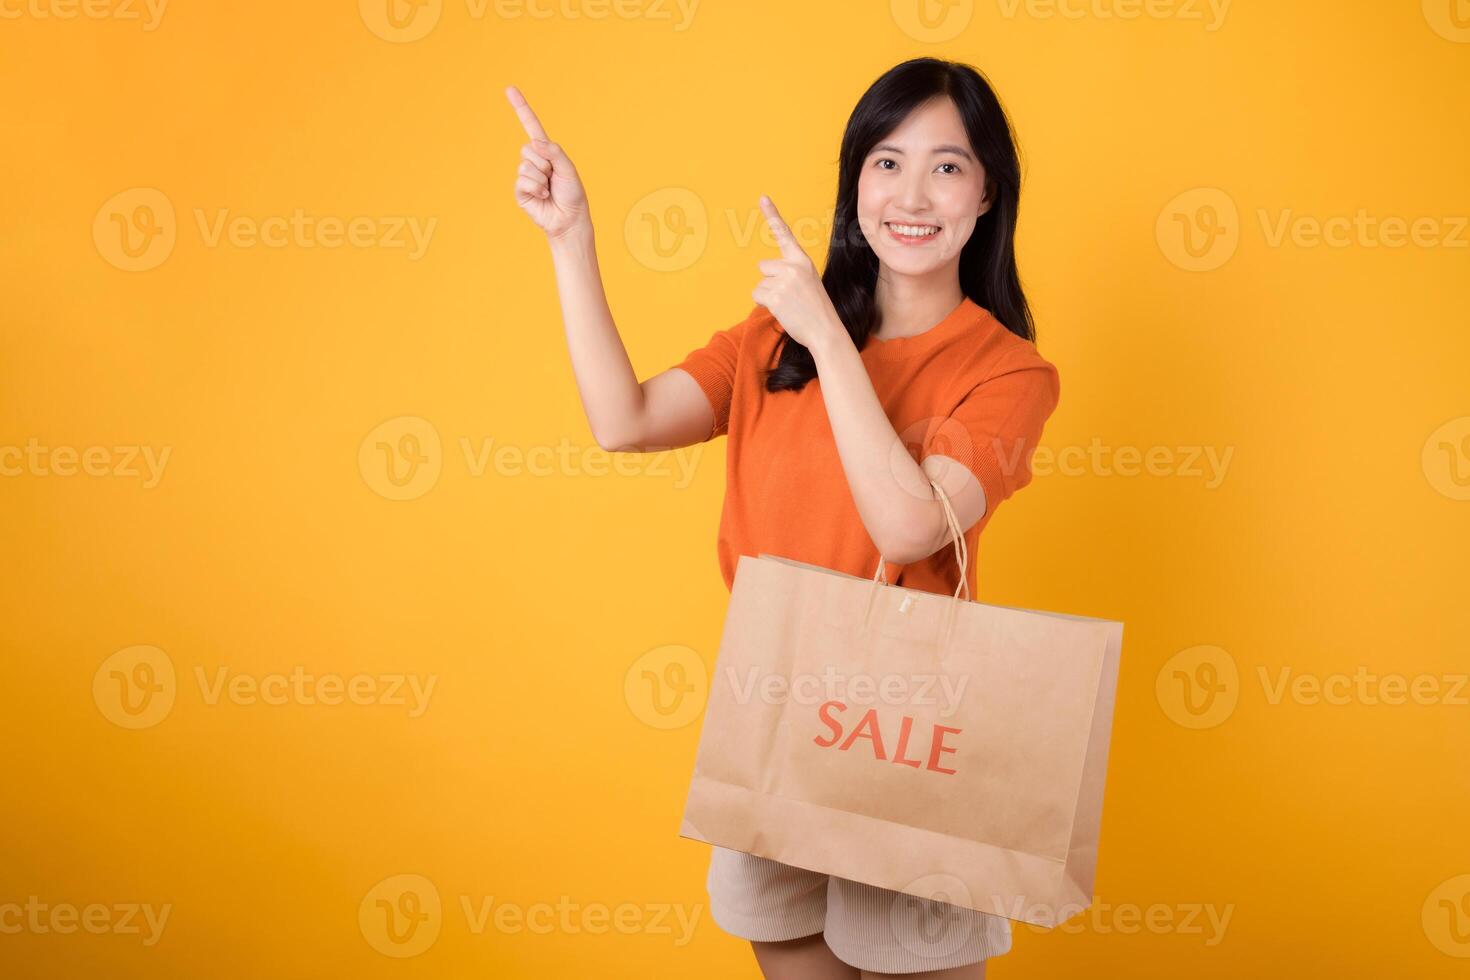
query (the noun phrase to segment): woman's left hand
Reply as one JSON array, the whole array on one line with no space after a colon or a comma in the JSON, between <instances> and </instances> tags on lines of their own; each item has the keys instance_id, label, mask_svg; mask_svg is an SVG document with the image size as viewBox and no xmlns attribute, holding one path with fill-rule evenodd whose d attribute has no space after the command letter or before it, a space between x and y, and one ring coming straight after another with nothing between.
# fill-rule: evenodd
<instances>
[{"instance_id":1,"label":"woman's left hand","mask_svg":"<svg viewBox=\"0 0 1470 980\"><path fill-rule=\"evenodd\" d=\"M760 205L782 254L780 259L761 260L758 264L764 278L752 293L753 300L769 309L789 336L810 349L818 342L845 331L814 264L801 247L768 196L762 195Z\"/></svg>"}]
</instances>

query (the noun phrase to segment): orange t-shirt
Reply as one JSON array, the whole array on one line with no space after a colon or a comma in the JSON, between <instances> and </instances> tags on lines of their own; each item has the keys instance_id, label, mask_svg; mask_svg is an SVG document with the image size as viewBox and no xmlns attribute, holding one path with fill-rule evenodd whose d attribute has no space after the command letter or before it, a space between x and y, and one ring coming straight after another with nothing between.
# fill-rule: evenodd
<instances>
[{"instance_id":1,"label":"orange t-shirt","mask_svg":"<svg viewBox=\"0 0 1470 980\"><path fill-rule=\"evenodd\" d=\"M707 440L727 433L727 486L718 536L719 565L727 588L732 588L738 556L771 553L871 579L880 557L862 522L842 468L817 377L799 391L767 392L761 366L774 367L782 329L767 308L757 305L742 322L718 332L678 364L698 382L713 407L716 422ZM988 511L968 532L970 598L974 599L979 535L1000 503L1031 481L1031 457L1059 397L1059 373L1030 342L1012 333L990 313L967 297L938 324L920 334L887 340L870 337L860 355L887 417L916 461L930 455L947 455L971 469L984 489ZM952 595L960 579L952 545L909 565L885 563L889 583Z\"/></svg>"}]
</instances>

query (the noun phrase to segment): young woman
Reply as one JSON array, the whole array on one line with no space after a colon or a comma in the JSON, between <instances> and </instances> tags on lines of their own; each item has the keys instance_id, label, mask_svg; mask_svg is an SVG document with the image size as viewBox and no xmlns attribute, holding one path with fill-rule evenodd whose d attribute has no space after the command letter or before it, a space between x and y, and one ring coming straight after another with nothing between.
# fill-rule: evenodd
<instances>
[{"instance_id":1,"label":"young woman","mask_svg":"<svg viewBox=\"0 0 1470 980\"><path fill-rule=\"evenodd\" d=\"M1021 174L1009 122L984 76L969 66L922 57L893 67L870 86L850 115L842 141L834 224L824 271L819 274L767 197L759 202L782 256L760 262L754 310L673 367L640 382L620 340L600 282L587 197L571 160L548 136L517 89L506 90L532 141L523 147L515 189L518 203L549 238L574 374L593 435L608 450L653 452L727 435L727 484L717 556L728 589L740 554L774 553L871 579L881 560L889 583L954 595L960 579L946 516L930 480L943 488L966 535L968 581L975 581L978 536L1000 503L1031 481L1030 458L1059 397L1058 372L1039 352L1013 254ZM883 977L982 978L986 958L1009 951L1009 920L714 846L708 879L712 916L725 931L750 940L763 973L770 980Z\"/></svg>"}]
</instances>

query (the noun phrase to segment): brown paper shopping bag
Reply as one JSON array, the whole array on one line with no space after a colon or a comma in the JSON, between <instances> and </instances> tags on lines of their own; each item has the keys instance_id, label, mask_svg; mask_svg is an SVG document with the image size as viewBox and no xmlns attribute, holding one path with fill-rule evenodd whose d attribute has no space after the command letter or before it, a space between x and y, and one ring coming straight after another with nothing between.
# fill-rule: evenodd
<instances>
[{"instance_id":1,"label":"brown paper shopping bag","mask_svg":"<svg viewBox=\"0 0 1470 980\"><path fill-rule=\"evenodd\" d=\"M679 835L856 881L1044 926L1054 926L1091 905L1123 623L969 601L964 540L944 490L933 484L950 524L962 580L953 597L881 583L882 559L872 580L769 554L739 558Z\"/></svg>"}]
</instances>

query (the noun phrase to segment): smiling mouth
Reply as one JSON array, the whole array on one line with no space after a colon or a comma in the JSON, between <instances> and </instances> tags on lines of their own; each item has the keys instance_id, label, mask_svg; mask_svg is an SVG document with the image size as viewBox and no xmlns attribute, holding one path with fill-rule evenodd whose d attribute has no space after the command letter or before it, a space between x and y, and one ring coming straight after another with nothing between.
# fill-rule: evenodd
<instances>
[{"instance_id":1,"label":"smiling mouth","mask_svg":"<svg viewBox=\"0 0 1470 980\"><path fill-rule=\"evenodd\" d=\"M910 224L891 222L883 223L894 239L906 244L913 244L925 242L931 240L937 236L940 230L939 226L918 224Z\"/></svg>"}]
</instances>

